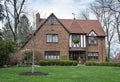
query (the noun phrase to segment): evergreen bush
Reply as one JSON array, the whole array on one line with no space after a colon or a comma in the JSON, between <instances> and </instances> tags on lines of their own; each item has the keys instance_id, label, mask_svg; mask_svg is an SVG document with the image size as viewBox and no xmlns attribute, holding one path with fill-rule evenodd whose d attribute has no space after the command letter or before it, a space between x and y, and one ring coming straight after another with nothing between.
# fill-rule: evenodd
<instances>
[{"instance_id":1,"label":"evergreen bush","mask_svg":"<svg viewBox=\"0 0 120 82\"><path fill-rule=\"evenodd\" d=\"M14 52L17 48L17 45L13 42L0 41L0 67L3 67L6 63L7 65L7 60L10 54Z\"/></svg>"},{"instance_id":2,"label":"evergreen bush","mask_svg":"<svg viewBox=\"0 0 120 82\"><path fill-rule=\"evenodd\" d=\"M113 66L120 67L120 63L118 62L86 62L85 65L88 66Z\"/></svg>"},{"instance_id":3,"label":"evergreen bush","mask_svg":"<svg viewBox=\"0 0 120 82\"><path fill-rule=\"evenodd\" d=\"M64 60L42 60L38 63L42 66L76 66L77 65L77 61Z\"/></svg>"}]
</instances>

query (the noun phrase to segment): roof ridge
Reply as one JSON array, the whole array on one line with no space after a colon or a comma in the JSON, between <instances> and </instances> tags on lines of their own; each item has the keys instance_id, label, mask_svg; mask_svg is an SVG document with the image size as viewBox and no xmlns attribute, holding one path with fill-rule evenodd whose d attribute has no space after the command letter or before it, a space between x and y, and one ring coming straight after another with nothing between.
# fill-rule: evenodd
<instances>
[{"instance_id":1,"label":"roof ridge","mask_svg":"<svg viewBox=\"0 0 120 82\"><path fill-rule=\"evenodd\" d=\"M68 28L69 30L71 26L72 26L73 22L73 21L72 19L72 22Z\"/></svg>"},{"instance_id":2,"label":"roof ridge","mask_svg":"<svg viewBox=\"0 0 120 82\"><path fill-rule=\"evenodd\" d=\"M83 32L84 33L85 33L78 21L77 22L82 30Z\"/></svg>"},{"instance_id":3,"label":"roof ridge","mask_svg":"<svg viewBox=\"0 0 120 82\"><path fill-rule=\"evenodd\" d=\"M73 27L71 26L75 24L73 23L77 23L74 25L78 25L77 28L81 29L81 33L85 33L80 25L76 19L72 20L72 22L69 28L67 29L70 29L74 30L72 29L77 27ZM71 31L72 30L70 30L70 31Z\"/></svg>"}]
</instances>

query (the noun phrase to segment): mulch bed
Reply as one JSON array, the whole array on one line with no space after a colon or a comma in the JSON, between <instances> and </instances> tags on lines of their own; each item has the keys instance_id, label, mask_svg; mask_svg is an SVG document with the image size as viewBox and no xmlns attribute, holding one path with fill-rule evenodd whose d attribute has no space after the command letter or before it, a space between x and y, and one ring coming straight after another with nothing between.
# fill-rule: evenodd
<instances>
[{"instance_id":1,"label":"mulch bed","mask_svg":"<svg viewBox=\"0 0 120 82\"><path fill-rule=\"evenodd\" d=\"M29 72L22 72L24 73L20 73L20 75L29 76L44 76L48 75L48 73L38 72L33 72L35 73Z\"/></svg>"}]
</instances>

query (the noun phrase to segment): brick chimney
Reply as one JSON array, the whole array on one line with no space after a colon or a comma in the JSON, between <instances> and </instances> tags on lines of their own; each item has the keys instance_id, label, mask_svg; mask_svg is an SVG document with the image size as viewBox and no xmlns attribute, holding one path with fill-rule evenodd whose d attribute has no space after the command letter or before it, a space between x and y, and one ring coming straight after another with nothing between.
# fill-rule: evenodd
<instances>
[{"instance_id":1,"label":"brick chimney","mask_svg":"<svg viewBox=\"0 0 120 82\"><path fill-rule=\"evenodd\" d=\"M36 29L40 28L39 27L40 21L40 14L38 13L36 13Z\"/></svg>"}]
</instances>

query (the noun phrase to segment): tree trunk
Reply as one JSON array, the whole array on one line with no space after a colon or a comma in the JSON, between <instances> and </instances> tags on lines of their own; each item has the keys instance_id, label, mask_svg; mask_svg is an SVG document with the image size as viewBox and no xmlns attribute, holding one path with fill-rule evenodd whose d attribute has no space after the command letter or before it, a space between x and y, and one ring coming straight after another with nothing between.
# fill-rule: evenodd
<instances>
[{"instance_id":1,"label":"tree trunk","mask_svg":"<svg viewBox=\"0 0 120 82\"><path fill-rule=\"evenodd\" d=\"M111 48L111 44L112 43L108 42L108 51L107 55L108 57L108 61L110 61L110 53L111 51L110 46Z\"/></svg>"}]
</instances>

